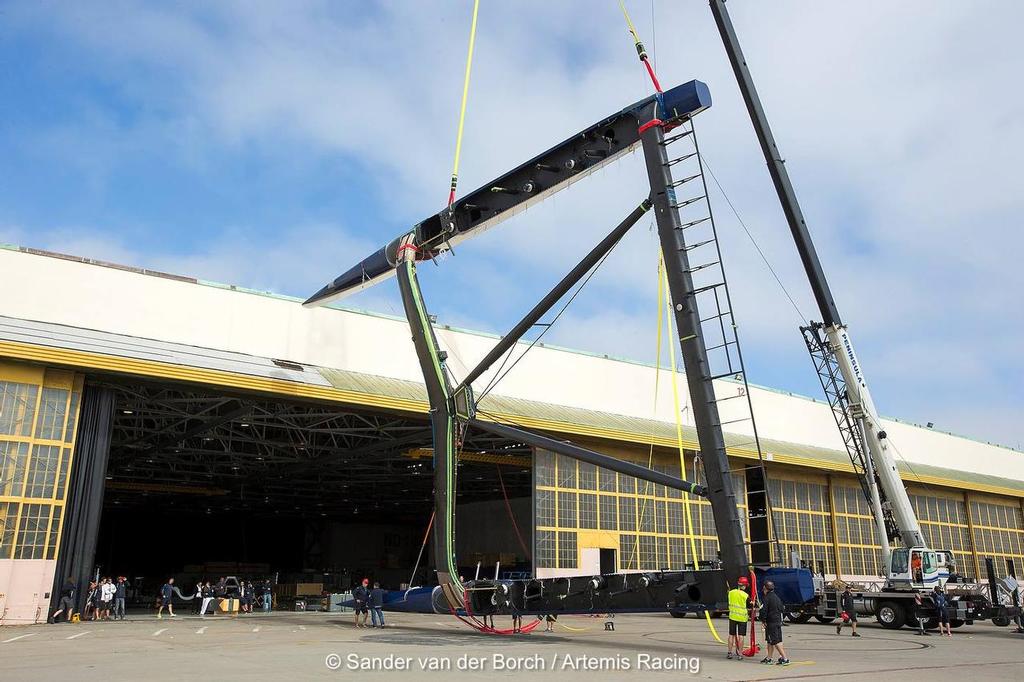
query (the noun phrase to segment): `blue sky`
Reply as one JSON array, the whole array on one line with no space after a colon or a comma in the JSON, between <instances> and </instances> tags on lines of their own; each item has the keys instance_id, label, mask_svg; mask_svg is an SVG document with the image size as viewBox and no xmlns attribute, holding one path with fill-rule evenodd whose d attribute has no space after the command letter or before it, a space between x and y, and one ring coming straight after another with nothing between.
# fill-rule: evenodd
<instances>
[{"instance_id":1,"label":"blue sky","mask_svg":"<svg viewBox=\"0 0 1024 682\"><path fill-rule=\"evenodd\" d=\"M11 2L0 11L0 240L301 296L307 295L387 239L439 208L447 191L471 2ZM836 295L884 413L1019 447L1024 445L1024 382L1020 216L1024 213L1019 159L1024 148L1024 95L1015 87L1024 64L1015 46L1024 6L1009 2L812 3L732 1L729 6ZM484 2L467 121L461 187L471 188L610 112L649 93L615 2ZM442 322L500 332L645 194L641 159L632 156L462 248L441 268L423 268L423 281ZM649 1L629 5L667 86L699 77L710 85L715 106L698 121L705 157L806 317L817 315L706 3L656 0L654 29ZM820 392L797 330L800 321L716 190L712 192L751 380L815 397ZM639 225L550 334L553 343L653 361L656 248L647 224ZM395 313L395 293L387 284L349 302L355 306Z\"/></svg>"}]
</instances>

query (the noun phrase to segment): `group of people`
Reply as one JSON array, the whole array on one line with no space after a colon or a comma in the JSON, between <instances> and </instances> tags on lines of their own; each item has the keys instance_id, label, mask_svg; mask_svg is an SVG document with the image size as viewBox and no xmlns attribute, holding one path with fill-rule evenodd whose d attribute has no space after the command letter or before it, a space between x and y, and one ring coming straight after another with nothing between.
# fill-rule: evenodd
<instances>
[{"instance_id":1,"label":"group of people","mask_svg":"<svg viewBox=\"0 0 1024 682\"><path fill-rule=\"evenodd\" d=\"M271 597L269 584L262 585L257 592L257 587L250 581L239 581L236 588L227 584L226 578L221 578L217 583L213 584L209 581L196 583L193 601L193 613L197 613L204 618L212 601L227 598L235 598L239 601L239 613L252 613L258 594L263 594L263 609L269 612Z\"/></svg>"},{"instance_id":2,"label":"group of people","mask_svg":"<svg viewBox=\"0 0 1024 682\"><path fill-rule=\"evenodd\" d=\"M229 583L227 578L222 578L215 583L200 581L196 583L194 595L182 598L192 600L192 614L198 613L201 618L205 618L211 602L224 599L238 600L239 613L252 613L254 605L261 594L263 611L270 611L272 606L272 595L270 583L266 580L257 587L250 581L239 581L235 583ZM173 609L173 594L178 591L174 584L173 576L161 587L159 593L157 619L162 618L163 609L167 608L170 617L175 617Z\"/></svg>"},{"instance_id":3,"label":"group of people","mask_svg":"<svg viewBox=\"0 0 1024 682\"><path fill-rule=\"evenodd\" d=\"M781 599L775 592L775 584L771 581L766 581L763 590L763 600L760 607L749 593L749 581L744 575L738 579L736 588L729 591L729 635L727 659L744 660L743 641L747 634L747 623L753 618L760 616L764 629L767 652L761 663L767 665L789 666L790 662L782 643L783 639L782 629L785 606ZM779 657L776 661L772 659L775 654Z\"/></svg>"},{"instance_id":4,"label":"group of people","mask_svg":"<svg viewBox=\"0 0 1024 682\"><path fill-rule=\"evenodd\" d=\"M367 618L368 614L372 616L371 627L376 628L385 628L383 608L384 591L378 582L374 582L372 588L369 587L369 579L365 578L353 590L354 614L354 623L357 628L367 628Z\"/></svg>"},{"instance_id":5,"label":"group of people","mask_svg":"<svg viewBox=\"0 0 1024 682\"><path fill-rule=\"evenodd\" d=\"M97 581L90 581L84 611L81 616L82 620L116 620L125 618L125 608L128 584L126 576L118 576L116 581L109 577L104 577ZM57 610L49 617L48 622L55 623L59 617L64 616L66 622L70 622L74 612L77 587L72 576L68 576L62 586Z\"/></svg>"}]
</instances>

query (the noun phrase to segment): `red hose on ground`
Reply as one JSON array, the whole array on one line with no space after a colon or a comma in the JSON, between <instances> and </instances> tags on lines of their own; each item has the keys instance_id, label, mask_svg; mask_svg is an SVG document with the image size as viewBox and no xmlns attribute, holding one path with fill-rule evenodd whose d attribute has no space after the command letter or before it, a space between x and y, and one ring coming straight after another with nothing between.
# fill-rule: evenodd
<instances>
[{"instance_id":1,"label":"red hose on ground","mask_svg":"<svg viewBox=\"0 0 1024 682\"><path fill-rule=\"evenodd\" d=\"M755 655L760 651L760 647L756 641L756 620L755 615L757 611L757 589L756 576L753 570L750 571L751 583L751 596L754 606L751 616L750 629L750 646L742 652L744 656L751 657Z\"/></svg>"}]
</instances>

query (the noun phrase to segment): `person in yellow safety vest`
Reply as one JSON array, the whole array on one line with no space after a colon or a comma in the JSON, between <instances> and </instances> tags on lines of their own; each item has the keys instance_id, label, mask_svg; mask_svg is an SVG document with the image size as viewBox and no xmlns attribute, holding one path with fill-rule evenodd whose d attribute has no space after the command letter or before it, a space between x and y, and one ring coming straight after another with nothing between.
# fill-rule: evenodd
<instances>
[{"instance_id":1,"label":"person in yellow safety vest","mask_svg":"<svg viewBox=\"0 0 1024 682\"><path fill-rule=\"evenodd\" d=\"M729 610L729 622L728 659L733 659L734 655L737 660L743 660L743 641L747 633L747 625L749 621L750 598L748 592L748 579L742 575L738 580L737 586L728 592Z\"/></svg>"}]
</instances>

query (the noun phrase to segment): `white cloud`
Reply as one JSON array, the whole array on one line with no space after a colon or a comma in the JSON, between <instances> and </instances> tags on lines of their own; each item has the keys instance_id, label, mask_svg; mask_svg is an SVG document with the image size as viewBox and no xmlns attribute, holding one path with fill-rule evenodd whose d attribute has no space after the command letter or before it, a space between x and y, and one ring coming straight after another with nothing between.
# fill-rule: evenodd
<instances>
[{"instance_id":1,"label":"white cloud","mask_svg":"<svg viewBox=\"0 0 1024 682\"><path fill-rule=\"evenodd\" d=\"M896 5L877 1L847 5L799 2L729 3L733 18L844 316L851 326L884 413L944 415L950 429L1020 439L1022 426L997 428L984 415L1024 410L1024 364L1014 350L1024 332L1020 299L1024 278L1014 259L1024 245L1018 225L1024 206L1017 165L1024 145L1024 94L1006 84L1018 82L1022 64L1015 46L1024 6L1004 3L909 2ZM190 162L203 166L203 138L221 145L297 144L304 152L345 157L401 201L379 208L392 219L415 220L435 210L444 196L452 151L468 10L463 4L383 3L355 13L336 3L196 3L167 8L142 4L17 5L10 18L24 27L54 22L63 38L80 45L125 96L158 112L129 128L90 122L114 140L168 139L167 131L188 130ZM613 3L522 3L483 6L460 182L468 189L649 91ZM477 304L434 304L450 321L501 330L527 306L522 278L551 283L645 193L641 163L631 157L463 248L426 286L471 288L488 278ZM703 151L803 312L817 316L706 4L659 2L657 36L652 36L647 3L630 3L638 27L656 53L661 80L668 85L698 77L710 83L716 105L698 121ZM291 226L279 241L251 244L226 225L204 253L136 252L101 232L49 230L43 240L62 251L74 250L261 288L312 291L376 245L331 225ZM612 257L553 339L594 349L603 329L614 328L607 352L650 359L653 324L640 325L653 307L653 247L644 222ZM747 357L769 374L777 366L792 368L795 385L808 386L809 367L794 327L797 318L716 192L712 191ZM73 161L90 164L97 183L115 159L79 142L66 149Z\"/></svg>"}]
</instances>

